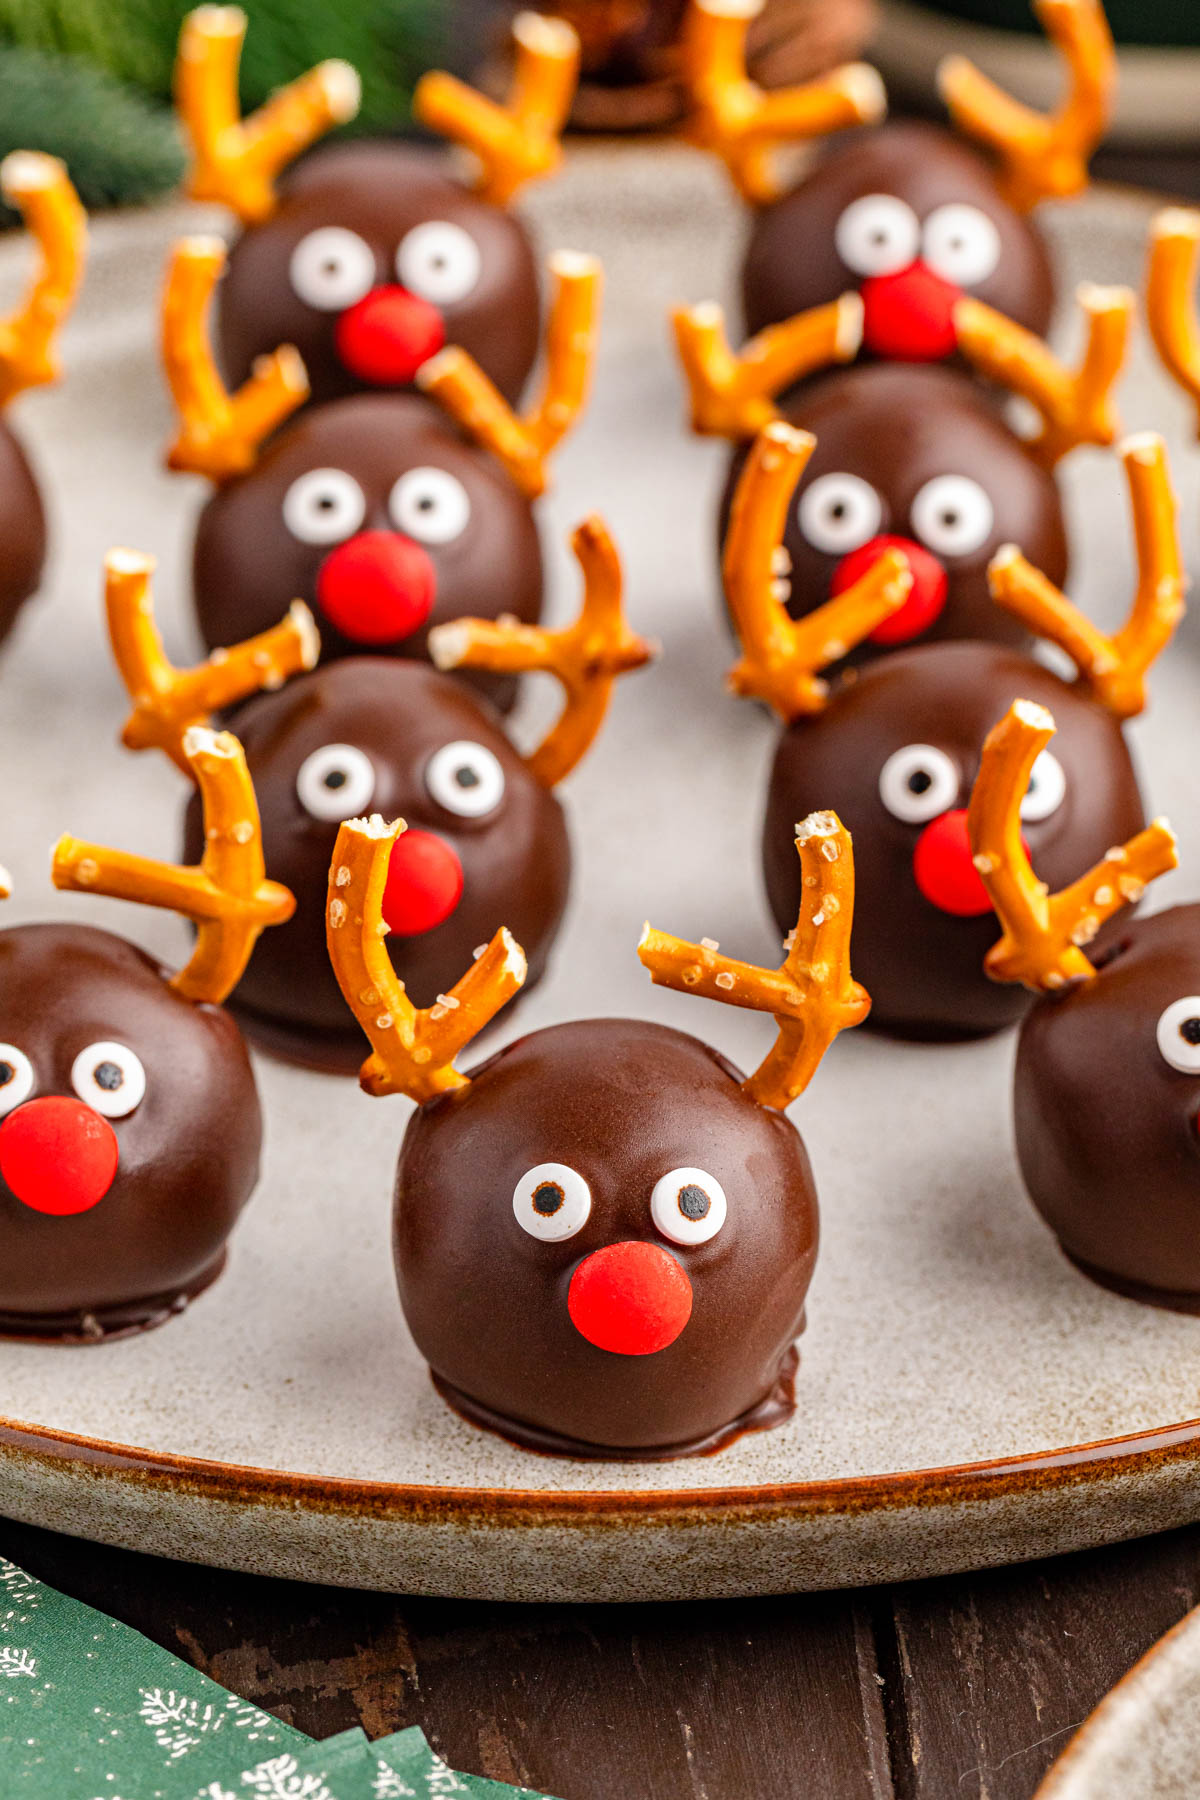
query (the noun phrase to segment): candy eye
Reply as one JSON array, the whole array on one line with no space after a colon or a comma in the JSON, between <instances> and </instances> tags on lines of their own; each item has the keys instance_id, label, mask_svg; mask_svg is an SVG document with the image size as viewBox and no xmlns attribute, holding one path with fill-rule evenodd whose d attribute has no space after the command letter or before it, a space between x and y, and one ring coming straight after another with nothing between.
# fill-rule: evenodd
<instances>
[{"instance_id":1,"label":"candy eye","mask_svg":"<svg viewBox=\"0 0 1200 1800\"><path fill-rule=\"evenodd\" d=\"M959 772L949 756L935 747L925 744L913 744L896 751L885 761L879 777L879 793L884 805L893 816L905 823L924 823L952 809L958 800L960 784Z\"/></svg>"},{"instance_id":2,"label":"candy eye","mask_svg":"<svg viewBox=\"0 0 1200 1800\"><path fill-rule=\"evenodd\" d=\"M513 1195L513 1211L519 1225L532 1236L548 1242L560 1241L575 1235L587 1221L591 1208L591 1192L587 1183L579 1173L567 1165L547 1161L532 1168L518 1182Z\"/></svg>"},{"instance_id":3,"label":"candy eye","mask_svg":"<svg viewBox=\"0 0 1200 1800\"><path fill-rule=\"evenodd\" d=\"M29 1058L13 1044L0 1043L0 1117L14 1110L28 1098L35 1085L35 1072Z\"/></svg>"},{"instance_id":4,"label":"candy eye","mask_svg":"<svg viewBox=\"0 0 1200 1800\"><path fill-rule=\"evenodd\" d=\"M859 547L877 534L882 519L882 503L878 494L867 482L848 472L835 472L818 477L801 494L798 506L798 522L805 539L817 549L828 554L841 556Z\"/></svg>"},{"instance_id":5,"label":"candy eye","mask_svg":"<svg viewBox=\"0 0 1200 1800\"><path fill-rule=\"evenodd\" d=\"M1157 1045L1164 1059L1173 1069L1186 1074L1200 1075L1200 996L1188 996L1177 1000L1167 1007L1160 1016L1156 1028Z\"/></svg>"},{"instance_id":6,"label":"candy eye","mask_svg":"<svg viewBox=\"0 0 1200 1800\"><path fill-rule=\"evenodd\" d=\"M114 1041L101 1041L88 1046L75 1057L71 1071L71 1085L80 1099L107 1118L121 1118L132 1112L143 1099L146 1088L146 1076L142 1061L127 1047Z\"/></svg>"},{"instance_id":7,"label":"candy eye","mask_svg":"<svg viewBox=\"0 0 1200 1800\"><path fill-rule=\"evenodd\" d=\"M961 556L979 550L993 530L994 512L991 500L979 484L966 476L947 474L926 481L914 498L911 509L911 522L916 536L936 555Z\"/></svg>"},{"instance_id":8,"label":"candy eye","mask_svg":"<svg viewBox=\"0 0 1200 1800\"><path fill-rule=\"evenodd\" d=\"M721 1230L727 1215L727 1202L723 1187L710 1175L701 1169L684 1167L672 1170L657 1181L651 1194L651 1214L657 1230L672 1242L681 1245L697 1245L708 1241Z\"/></svg>"},{"instance_id":9,"label":"candy eye","mask_svg":"<svg viewBox=\"0 0 1200 1800\"><path fill-rule=\"evenodd\" d=\"M341 541L353 535L362 524L366 511L366 501L361 487L348 473L335 468L313 469L294 481L285 494L282 511L285 524L294 537L305 543L324 544Z\"/></svg>"},{"instance_id":10,"label":"candy eye","mask_svg":"<svg viewBox=\"0 0 1200 1800\"><path fill-rule=\"evenodd\" d=\"M292 253L289 266L291 284L298 297L307 304L320 311L341 311L355 304L376 284L376 264L374 252L361 237L345 228L331 226L314 230L299 241Z\"/></svg>"},{"instance_id":11,"label":"candy eye","mask_svg":"<svg viewBox=\"0 0 1200 1800\"><path fill-rule=\"evenodd\" d=\"M1066 790L1066 776L1059 761L1051 752L1043 750L1036 759L1031 770L1028 787L1020 808L1020 819L1029 822L1038 822L1048 818L1061 806Z\"/></svg>"},{"instance_id":12,"label":"candy eye","mask_svg":"<svg viewBox=\"0 0 1200 1800\"><path fill-rule=\"evenodd\" d=\"M443 746L430 757L424 772L428 791L437 804L462 817L479 818L493 812L503 799L506 784L503 768L495 755L483 745L467 740L458 740Z\"/></svg>"},{"instance_id":13,"label":"candy eye","mask_svg":"<svg viewBox=\"0 0 1200 1800\"><path fill-rule=\"evenodd\" d=\"M471 510L469 497L463 484L447 471L433 466L424 466L410 470L395 482L389 496L389 511L396 528L421 542L429 544L445 544L459 537L469 522Z\"/></svg>"},{"instance_id":14,"label":"candy eye","mask_svg":"<svg viewBox=\"0 0 1200 1800\"><path fill-rule=\"evenodd\" d=\"M916 215L908 205L897 197L885 194L870 194L857 199L842 212L835 229L835 247L840 258L854 273L866 277L887 275L908 267L917 257L920 239L920 226Z\"/></svg>"},{"instance_id":15,"label":"candy eye","mask_svg":"<svg viewBox=\"0 0 1200 1800\"><path fill-rule=\"evenodd\" d=\"M481 255L477 244L467 231L452 222L432 220L418 225L405 235L396 252L396 271L401 284L416 295L436 305L449 305L465 299L477 285L481 269Z\"/></svg>"},{"instance_id":16,"label":"candy eye","mask_svg":"<svg viewBox=\"0 0 1200 1800\"><path fill-rule=\"evenodd\" d=\"M357 747L345 744L330 744L313 751L301 765L296 777L296 791L302 806L314 818L325 821L342 821L365 813L373 797L375 785L375 770L368 757Z\"/></svg>"},{"instance_id":17,"label":"candy eye","mask_svg":"<svg viewBox=\"0 0 1200 1800\"><path fill-rule=\"evenodd\" d=\"M922 258L944 280L961 287L967 287L982 282L993 272L999 262L1001 247L999 233L993 221L979 209L961 202L938 207L926 219L922 235Z\"/></svg>"}]
</instances>

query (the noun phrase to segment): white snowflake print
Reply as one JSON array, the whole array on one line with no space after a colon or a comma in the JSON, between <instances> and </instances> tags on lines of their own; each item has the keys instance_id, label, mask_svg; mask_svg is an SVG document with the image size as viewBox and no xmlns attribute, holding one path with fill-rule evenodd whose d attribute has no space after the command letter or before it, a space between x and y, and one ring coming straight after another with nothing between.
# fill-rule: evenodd
<instances>
[{"instance_id":1,"label":"white snowflake print","mask_svg":"<svg viewBox=\"0 0 1200 1800\"><path fill-rule=\"evenodd\" d=\"M14 1605L24 1607L27 1612L36 1609L41 1591L40 1584L6 1559L0 1557L0 1592Z\"/></svg>"},{"instance_id":2,"label":"white snowflake print","mask_svg":"<svg viewBox=\"0 0 1200 1800\"><path fill-rule=\"evenodd\" d=\"M335 1800L319 1774L312 1773L300 1775L295 1756L285 1754L265 1761L252 1770L243 1772L242 1781L254 1796L262 1796L264 1800Z\"/></svg>"},{"instance_id":3,"label":"white snowflake print","mask_svg":"<svg viewBox=\"0 0 1200 1800\"><path fill-rule=\"evenodd\" d=\"M378 1767L372 1786L375 1800L416 1800L416 1790L409 1787L395 1770L381 1763Z\"/></svg>"},{"instance_id":4,"label":"white snowflake print","mask_svg":"<svg viewBox=\"0 0 1200 1800\"><path fill-rule=\"evenodd\" d=\"M7 1647L1 1647L0 1652L0 1676L8 1678L36 1676L37 1670L36 1660L28 1649Z\"/></svg>"},{"instance_id":5,"label":"white snowflake print","mask_svg":"<svg viewBox=\"0 0 1200 1800\"><path fill-rule=\"evenodd\" d=\"M237 1800L237 1796L218 1782L214 1782L206 1786L197 1797L197 1800Z\"/></svg>"},{"instance_id":6,"label":"white snowflake print","mask_svg":"<svg viewBox=\"0 0 1200 1800\"><path fill-rule=\"evenodd\" d=\"M157 1743L166 1753L169 1761L178 1761L199 1744L204 1736L219 1731L227 1723L237 1730L268 1729L274 1721L254 1705L232 1696L222 1705L212 1702L203 1702L171 1690L154 1689L139 1691L141 1696L140 1717L153 1729ZM207 1793L202 1800L211 1800Z\"/></svg>"},{"instance_id":7,"label":"white snowflake print","mask_svg":"<svg viewBox=\"0 0 1200 1800\"><path fill-rule=\"evenodd\" d=\"M460 1780L458 1776L436 1753L432 1753L432 1764L429 1772L428 1791L431 1796L452 1796L468 1794L470 1790Z\"/></svg>"}]
</instances>

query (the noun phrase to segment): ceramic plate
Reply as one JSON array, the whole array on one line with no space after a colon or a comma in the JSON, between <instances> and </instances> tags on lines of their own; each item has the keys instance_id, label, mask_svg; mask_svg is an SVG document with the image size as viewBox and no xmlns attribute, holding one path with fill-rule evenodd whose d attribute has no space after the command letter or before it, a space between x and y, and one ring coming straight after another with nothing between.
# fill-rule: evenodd
<instances>
[{"instance_id":1,"label":"ceramic plate","mask_svg":"<svg viewBox=\"0 0 1200 1800\"><path fill-rule=\"evenodd\" d=\"M513 1598L719 1595L896 1578L1066 1549L1200 1518L1200 1323L1103 1294L1065 1264L1024 1199L1013 1166L1007 1105L1012 1039L954 1048L899 1046L858 1033L844 1039L797 1110L819 1177L824 1227L793 1422L712 1456L664 1464L584 1463L531 1456L465 1424L442 1405L408 1339L393 1293L388 1240L391 1176L408 1104L367 1100L353 1084L260 1062L269 1135L261 1187L235 1237L228 1273L181 1318L141 1338L87 1349L0 1345L0 1507L24 1519L168 1554L332 1582ZM671 300L709 296L734 268L741 220L706 161L684 150L582 148L561 186L536 197L545 242L600 250L608 266L605 342L596 396L545 514L559 617L576 603L564 529L593 507L605 511L626 555L633 620L665 645L661 664L625 683L598 749L568 786L577 860L573 902L550 974L512 1029L605 1012L637 1012L705 1035L744 1067L761 1058L770 1028L759 1017L651 988L633 954L643 918L763 963L780 957L760 888L755 838L773 723L721 687L730 648L716 610L711 523L726 453L686 437L664 314ZM181 961L185 928L165 915L49 891L46 850L59 830L174 856L183 784L166 762L115 747L122 702L100 631L99 561L114 541L155 551L168 645L180 661L194 653L186 606L185 545L203 485L157 471L169 420L152 360L153 302L165 246L195 210L99 221L87 298L68 342L70 381L19 406L55 500L57 553L48 593L30 610L0 675L0 725L7 772L0 849L18 884L4 918L96 918ZM1196 657L1186 639L1155 677L1155 714L1135 732L1154 798L1184 830L1185 868L1162 887L1161 902L1196 892L1195 747ZM1116 621L1132 590L1122 476L1111 458L1087 452L1069 471L1081 593L1103 621ZM1109 281L1136 275L1148 207L1109 195L1064 214L1054 235L1066 264ZM1162 425L1175 446L1190 535L1200 458L1185 446L1186 415L1139 355L1124 406L1129 426ZM14 280L22 246L5 246L0 278Z\"/></svg>"}]
</instances>

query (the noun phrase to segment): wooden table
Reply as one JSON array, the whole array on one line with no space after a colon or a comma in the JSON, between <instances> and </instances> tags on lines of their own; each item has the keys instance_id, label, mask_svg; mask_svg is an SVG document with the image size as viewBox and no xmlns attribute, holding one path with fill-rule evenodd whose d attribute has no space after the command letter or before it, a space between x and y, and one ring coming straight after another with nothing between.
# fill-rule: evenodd
<instances>
[{"instance_id":1,"label":"wooden table","mask_svg":"<svg viewBox=\"0 0 1200 1800\"><path fill-rule=\"evenodd\" d=\"M404 1598L280 1582L137 1556L0 1520L0 1552L43 1579L136 1627L224 1684L318 1738L360 1722L372 1738L417 1722L453 1766L576 1800L803 1800L1026 1800L1071 1733L1129 1666L1196 1602L1200 1576L1200 1526L1111 1549L1011 1569L882 1589L757 1601L636 1607L522 1607Z\"/></svg>"}]
</instances>

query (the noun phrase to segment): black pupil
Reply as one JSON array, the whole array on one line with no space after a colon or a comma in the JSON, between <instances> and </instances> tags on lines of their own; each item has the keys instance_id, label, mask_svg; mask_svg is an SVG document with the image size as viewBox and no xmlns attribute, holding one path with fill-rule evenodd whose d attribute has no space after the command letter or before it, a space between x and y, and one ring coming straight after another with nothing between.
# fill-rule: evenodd
<instances>
[{"instance_id":1,"label":"black pupil","mask_svg":"<svg viewBox=\"0 0 1200 1800\"><path fill-rule=\"evenodd\" d=\"M335 509L336 503L335 497L331 494L327 493L319 494L317 502L318 509L324 512L329 512Z\"/></svg>"},{"instance_id":2,"label":"black pupil","mask_svg":"<svg viewBox=\"0 0 1200 1800\"><path fill-rule=\"evenodd\" d=\"M1200 1045L1200 1017L1189 1017L1182 1022L1179 1029L1182 1039L1192 1046Z\"/></svg>"},{"instance_id":3,"label":"black pupil","mask_svg":"<svg viewBox=\"0 0 1200 1800\"><path fill-rule=\"evenodd\" d=\"M564 1204L564 1192L558 1184L546 1182L540 1185L533 1193L532 1202L535 1212L544 1217L553 1216Z\"/></svg>"},{"instance_id":4,"label":"black pupil","mask_svg":"<svg viewBox=\"0 0 1200 1800\"><path fill-rule=\"evenodd\" d=\"M436 503L432 495L427 494L423 494L418 498L417 505L418 510L422 512L427 513L433 510Z\"/></svg>"},{"instance_id":5,"label":"black pupil","mask_svg":"<svg viewBox=\"0 0 1200 1800\"><path fill-rule=\"evenodd\" d=\"M681 1214L687 1219L694 1222L704 1219L711 1209L711 1200L702 1188L694 1184L689 1184L680 1189L677 1202Z\"/></svg>"},{"instance_id":6,"label":"black pupil","mask_svg":"<svg viewBox=\"0 0 1200 1800\"><path fill-rule=\"evenodd\" d=\"M465 763L456 767L454 774L454 780L457 786L463 789L469 789L480 784L480 776L476 769Z\"/></svg>"},{"instance_id":7,"label":"black pupil","mask_svg":"<svg viewBox=\"0 0 1200 1800\"><path fill-rule=\"evenodd\" d=\"M948 528L954 528L959 522L959 515L957 511L953 509L947 509L942 512L941 517L942 524Z\"/></svg>"},{"instance_id":8,"label":"black pupil","mask_svg":"<svg viewBox=\"0 0 1200 1800\"><path fill-rule=\"evenodd\" d=\"M94 1079L98 1087L108 1092L114 1092L123 1085L124 1075L118 1064L107 1060L99 1063L94 1070Z\"/></svg>"},{"instance_id":9,"label":"black pupil","mask_svg":"<svg viewBox=\"0 0 1200 1800\"><path fill-rule=\"evenodd\" d=\"M335 769L328 772L324 778L324 784L329 791L336 791L346 785L348 778L344 770Z\"/></svg>"},{"instance_id":10,"label":"black pupil","mask_svg":"<svg viewBox=\"0 0 1200 1800\"><path fill-rule=\"evenodd\" d=\"M15 1077L16 1071L12 1064L6 1061L0 1061L0 1087L7 1086Z\"/></svg>"},{"instance_id":11,"label":"black pupil","mask_svg":"<svg viewBox=\"0 0 1200 1800\"><path fill-rule=\"evenodd\" d=\"M832 504L830 510L830 516L836 520L841 520L846 516L847 510L847 504L843 501L839 500Z\"/></svg>"},{"instance_id":12,"label":"black pupil","mask_svg":"<svg viewBox=\"0 0 1200 1800\"><path fill-rule=\"evenodd\" d=\"M915 795L921 795L928 791L933 784L933 777L925 769L917 769L910 774L907 781L907 786L910 792Z\"/></svg>"}]
</instances>

